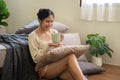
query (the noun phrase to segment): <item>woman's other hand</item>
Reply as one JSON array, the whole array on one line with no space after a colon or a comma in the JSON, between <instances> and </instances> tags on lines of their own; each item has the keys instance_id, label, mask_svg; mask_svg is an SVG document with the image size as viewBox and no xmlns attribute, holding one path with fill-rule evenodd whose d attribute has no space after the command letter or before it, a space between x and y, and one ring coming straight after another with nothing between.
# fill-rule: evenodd
<instances>
[{"instance_id":1,"label":"woman's other hand","mask_svg":"<svg viewBox=\"0 0 120 80\"><path fill-rule=\"evenodd\" d=\"M58 47L62 46L62 42L61 41L57 43L49 43L49 47L55 46L53 47Z\"/></svg>"},{"instance_id":2,"label":"woman's other hand","mask_svg":"<svg viewBox=\"0 0 120 80\"><path fill-rule=\"evenodd\" d=\"M61 32L60 34L60 42L62 42L64 38L64 36Z\"/></svg>"}]
</instances>

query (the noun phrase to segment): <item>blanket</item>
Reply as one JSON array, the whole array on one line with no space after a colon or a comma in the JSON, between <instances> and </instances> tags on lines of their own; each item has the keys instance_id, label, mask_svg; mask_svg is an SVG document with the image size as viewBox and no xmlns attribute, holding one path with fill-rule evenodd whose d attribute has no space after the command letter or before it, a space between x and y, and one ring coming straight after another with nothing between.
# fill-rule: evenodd
<instances>
[{"instance_id":1,"label":"blanket","mask_svg":"<svg viewBox=\"0 0 120 80\"><path fill-rule=\"evenodd\" d=\"M1 78L1 80L39 80L39 78L37 74L34 69L35 65L35 64L32 59L29 51L28 42L28 38L27 40L28 35L26 34L3 34L5 35L0 35L0 44L4 45L7 49L7 52L5 60L3 67Z\"/></svg>"}]
</instances>

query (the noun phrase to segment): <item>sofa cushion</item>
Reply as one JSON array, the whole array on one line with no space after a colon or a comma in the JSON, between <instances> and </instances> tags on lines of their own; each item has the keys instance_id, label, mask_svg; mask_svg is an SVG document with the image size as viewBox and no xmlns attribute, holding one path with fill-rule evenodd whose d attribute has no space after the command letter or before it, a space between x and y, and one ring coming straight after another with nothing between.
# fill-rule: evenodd
<instances>
[{"instance_id":1,"label":"sofa cushion","mask_svg":"<svg viewBox=\"0 0 120 80\"><path fill-rule=\"evenodd\" d=\"M81 69L84 74L93 74L100 73L105 71L105 69L90 62L79 61L79 64Z\"/></svg>"},{"instance_id":2,"label":"sofa cushion","mask_svg":"<svg viewBox=\"0 0 120 80\"><path fill-rule=\"evenodd\" d=\"M64 46L69 45L81 45L80 37L79 33L64 33L64 37L63 44ZM78 59L78 61L88 61L84 53L83 55L81 55Z\"/></svg>"},{"instance_id":3,"label":"sofa cushion","mask_svg":"<svg viewBox=\"0 0 120 80\"><path fill-rule=\"evenodd\" d=\"M3 66L6 55L6 47L0 44L0 68L4 67Z\"/></svg>"},{"instance_id":4,"label":"sofa cushion","mask_svg":"<svg viewBox=\"0 0 120 80\"><path fill-rule=\"evenodd\" d=\"M81 45L81 43L79 33L65 33L64 36L63 45Z\"/></svg>"},{"instance_id":5,"label":"sofa cushion","mask_svg":"<svg viewBox=\"0 0 120 80\"><path fill-rule=\"evenodd\" d=\"M39 24L38 20L35 20L33 21L29 24L25 26L18 29L15 33L16 34L28 34L34 30L39 26ZM53 24L52 29L56 29L58 32L62 33L66 32L69 28L67 26L62 23L58 22L53 22Z\"/></svg>"}]
</instances>

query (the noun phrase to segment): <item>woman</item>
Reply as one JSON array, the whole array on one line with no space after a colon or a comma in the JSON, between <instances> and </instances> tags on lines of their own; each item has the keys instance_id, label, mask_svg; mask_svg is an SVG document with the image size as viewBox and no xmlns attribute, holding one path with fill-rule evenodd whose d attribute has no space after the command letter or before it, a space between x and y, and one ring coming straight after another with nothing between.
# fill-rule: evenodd
<instances>
[{"instance_id":1,"label":"woman","mask_svg":"<svg viewBox=\"0 0 120 80\"><path fill-rule=\"evenodd\" d=\"M32 58L33 58L33 60L36 64L36 66L38 62L39 63L40 56L41 58L47 51L50 47L58 47L62 45L63 35L61 35L61 41L57 43L53 43L52 40L52 35L50 34L55 33L59 33L55 30L50 28L53 24L54 18L54 13L49 9L40 9L38 13L37 14L38 20L40 24L40 25L37 29L30 33L28 38L29 42L29 46ZM58 61L53 63L48 64L45 66L38 69L34 69L39 73L37 74L41 77L39 78L45 79L47 80L52 79L59 76L61 79L66 80L87 80L84 76L79 66L75 55L73 54L71 54Z\"/></svg>"}]
</instances>

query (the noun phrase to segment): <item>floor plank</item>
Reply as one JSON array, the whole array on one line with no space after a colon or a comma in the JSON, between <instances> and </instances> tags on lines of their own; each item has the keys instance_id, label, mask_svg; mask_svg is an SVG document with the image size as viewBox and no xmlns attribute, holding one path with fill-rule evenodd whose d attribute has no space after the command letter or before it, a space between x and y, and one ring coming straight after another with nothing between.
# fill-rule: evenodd
<instances>
[{"instance_id":1,"label":"floor plank","mask_svg":"<svg viewBox=\"0 0 120 80\"><path fill-rule=\"evenodd\" d=\"M107 64L103 64L103 69L104 67L106 71L100 74L98 74L88 75L88 80L120 80L120 66L109 65Z\"/></svg>"}]
</instances>

